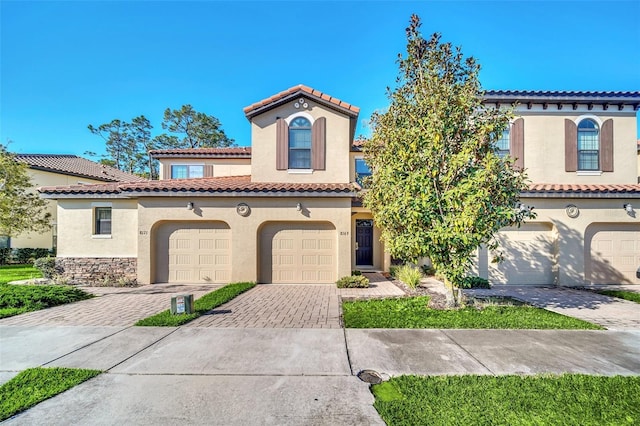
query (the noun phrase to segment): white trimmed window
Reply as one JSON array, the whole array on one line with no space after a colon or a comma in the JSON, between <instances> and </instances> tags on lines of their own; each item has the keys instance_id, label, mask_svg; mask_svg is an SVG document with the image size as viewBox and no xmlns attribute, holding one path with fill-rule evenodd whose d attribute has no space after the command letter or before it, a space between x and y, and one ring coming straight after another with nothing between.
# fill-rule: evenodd
<instances>
[{"instance_id":1,"label":"white trimmed window","mask_svg":"<svg viewBox=\"0 0 640 426\"><path fill-rule=\"evenodd\" d=\"M310 169L311 167L312 129L310 121L303 117L294 118L289 125L289 169Z\"/></svg>"},{"instance_id":2,"label":"white trimmed window","mask_svg":"<svg viewBox=\"0 0 640 426\"><path fill-rule=\"evenodd\" d=\"M111 235L112 227L112 207L94 207L94 235Z\"/></svg>"},{"instance_id":3,"label":"white trimmed window","mask_svg":"<svg viewBox=\"0 0 640 426\"><path fill-rule=\"evenodd\" d=\"M204 165L171 165L171 179L203 178L204 176Z\"/></svg>"},{"instance_id":4,"label":"white trimmed window","mask_svg":"<svg viewBox=\"0 0 640 426\"><path fill-rule=\"evenodd\" d=\"M504 158L510 155L510 132L508 126L501 134L499 138L496 142L496 153L500 158Z\"/></svg>"},{"instance_id":5,"label":"white trimmed window","mask_svg":"<svg viewBox=\"0 0 640 426\"><path fill-rule=\"evenodd\" d=\"M596 171L600 170L600 160L599 162L600 152L599 126L593 119L584 119L578 124L577 129L578 171Z\"/></svg>"}]
</instances>

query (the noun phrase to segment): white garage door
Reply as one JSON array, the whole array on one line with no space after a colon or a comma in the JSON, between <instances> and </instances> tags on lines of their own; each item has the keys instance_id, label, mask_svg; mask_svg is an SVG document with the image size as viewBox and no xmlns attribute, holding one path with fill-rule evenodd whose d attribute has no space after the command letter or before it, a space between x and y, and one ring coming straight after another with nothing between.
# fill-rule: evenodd
<instances>
[{"instance_id":1,"label":"white garage door","mask_svg":"<svg viewBox=\"0 0 640 426\"><path fill-rule=\"evenodd\" d=\"M500 244L499 250L504 254L504 260L499 263L492 263L489 258L488 269L489 281L493 284L528 285L549 285L554 284L554 273L553 269L554 261L554 240L551 224L524 224L519 228L507 228L499 232L498 237Z\"/></svg>"},{"instance_id":2,"label":"white garage door","mask_svg":"<svg viewBox=\"0 0 640 426\"><path fill-rule=\"evenodd\" d=\"M333 283L336 279L336 231L332 224L325 223L273 223L265 226L261 233L261 250L260 254L261 264L261 282L270 283Z\"/></svg>"},{"instance_id":3,"label":"white garage door","mask_svg":"<svg viewBox=\"0 0 640 426\"><path fill-rule=\"evenodd\" d=\"M226 283L230 281L231 261L231 232L227 224L223 222L194 223L186 222L163 224L157 232L156 259L156 282L185 283Z\"/></svg>"},{"instance_id":4,"label":"white garage door","mask_svg":"<svg viewBox=\"0 0 640 426\"><path fill-rule=\"evenodd\" d=\"M640 284L640 279L636 277L636 271L640 266L640 226L633 224L627 225L599 225L591 239L589 260L590 280L592 284Z\"/></svg>"}]
</instances>

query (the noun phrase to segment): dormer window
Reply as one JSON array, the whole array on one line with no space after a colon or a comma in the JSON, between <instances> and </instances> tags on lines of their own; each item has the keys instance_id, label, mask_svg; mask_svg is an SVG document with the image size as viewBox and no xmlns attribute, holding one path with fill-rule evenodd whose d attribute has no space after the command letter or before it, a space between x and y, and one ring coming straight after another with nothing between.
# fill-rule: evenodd
<instances>
[{"instance_id":1,"label":"dormer window","mask_svg":"<svg viewBox=\"0 0 640 426\"><path fill-rule=\"evenodd\" d=\"M583 119L578 125L577 147L578 153L578 170L593 171L599 170L600 143L599 138L599 126L594 120L588 119Z\"/></svg>"},{"instance_id":2,"label":"dormer window","mask_svg":"<svg viewBox=\"0 0 640 426\"><path fill-rule=\"evenodd\" d=\"M290 122L289 129L289 163L288 165L289 169L311 169L311 158L312 130L311 123L305 117L297 117Z\"/></svg>"}]
</instances>

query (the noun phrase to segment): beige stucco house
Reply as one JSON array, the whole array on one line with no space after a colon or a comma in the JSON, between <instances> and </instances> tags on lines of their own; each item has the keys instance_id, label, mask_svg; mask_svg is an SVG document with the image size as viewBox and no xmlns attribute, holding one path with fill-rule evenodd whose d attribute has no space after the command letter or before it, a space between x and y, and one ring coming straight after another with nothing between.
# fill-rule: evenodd
<instances>
[{"instance_id":1,"label":"beige stucco house","mask_svg":"<svg viewBox=\"0 0 640 426\"><path fill-rule=\"evenodd\" d=\"M160 181L41 187L42 196L58 201L58 261L71 281L101 280L108 274L124 276L142 283L178 282L221 283L250 280L266 283L330 283L356 269L388 270L390 262L370 213L358 202L359 178L368 173L360 146L354 135L359 108L306 86L296 86L243 109L252 129L251 148L194 149L153 151L161 166ZM535 208L537 218L518 229L506 229L499 233L506 261L496 266L490 262L492 255L480 249L475 272L496 284L536 284L581 285L593 283L640 283L635 271L640 265L640 219L635 209L640 208L640 189L636 153L636 111L640 102L640 93L510 92L488 92L484 101L497 107L518 103L517 116L501 142L500 150L518 158L518 163L527 169L533 185L522 196L522 203Z\"/></svg>"},{"instance_id":2,"label":"beige stucco house","mask_svg":"<svg viewBox=\"0 0 640 426\"><path fill-rule=\"evenodd\" d=\"M124 182L145 181L141 177L73 155L49 154L15 154L16 160L28 166L28 173L34 188L45 186L81 185L111 182ZM40 248L51 249L57 247L57 204L55 200L49 200L47 209L51 216L51 229L43 233L30 232L21 234L8 239L9 247L14 249L25 248Z\"/></svg>"}]
</instances>

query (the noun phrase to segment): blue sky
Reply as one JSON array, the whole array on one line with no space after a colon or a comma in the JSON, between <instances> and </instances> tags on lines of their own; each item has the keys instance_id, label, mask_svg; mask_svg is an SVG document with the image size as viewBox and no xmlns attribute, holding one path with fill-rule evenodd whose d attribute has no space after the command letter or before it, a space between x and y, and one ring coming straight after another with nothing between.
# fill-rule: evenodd
<instances>
[{"instance_id":1,"label":"blue sky","mask_svg":"<svg viewBox=\"0 0 640 426\"><path fill-rule=\"evenodd\" d=\"M394 84L397 72L396 57L405 50L405 30L412 12L421 16L424 36L440 31L444 40L462 46L464 54L476 56L482 66L481 79L484 89L541 90L640 90L640 1L487 1L408 2L362 1L234 2L212 1L184 2L162 1L1 1L0 141L13 140L9 150L22 153L67 153L81 155L86 151L104 152L104 142L86 129L89 124L98 125L116 118L128 121L143 114L154 124L154 134L160 134L163 110L189 103L196 109L219 118L226 133L240 145L250 145L250 127L241 108L298 84L305 84L362 108L357 134L369 135L366 123L372 112L387 106L386 87Z\"/></svg>"}]
</instances>

